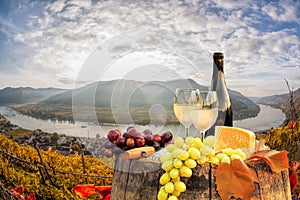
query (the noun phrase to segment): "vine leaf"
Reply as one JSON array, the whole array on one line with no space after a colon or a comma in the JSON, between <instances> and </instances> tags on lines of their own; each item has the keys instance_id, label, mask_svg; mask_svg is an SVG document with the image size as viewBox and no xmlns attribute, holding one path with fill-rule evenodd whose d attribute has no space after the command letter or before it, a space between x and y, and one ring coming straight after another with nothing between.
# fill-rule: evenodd
<instances>
[{"instance_id":1,"label":"vine leaf","mask_svg":"<svg viewBox=\"0 0 300 200\"><path fill-rule=\"evenodd\" d=\"M72 190L74 194L81 196L79 197L84 198L97 197L97 199L108 199L110 195L112 187L113 186L96 186L93 184L86 184L82 185L79 185L75 186ZM99 197L101 196L102 198Z\"/></svg>"},{"instance_id":2,"label":"vine leaf","mask_svg":"<svg viewBox=\"0 0 300 200\"><path fill-rule=\"evenodd\" d=\"M104 199L110 199L106 197L111 194L112 186L110 185L107 186L95 186L95 189L98 194L102 194L100 195L106 198Z\"/></svg>"},{"instance_id":3,"label":"vine leaf","mask_svg":"<svg viewBox=\"0 0 300 200\"><path fill-rule=\"evenodd\" d=\"M96 194L95 190L95 186L92 184L88 184L84 185L78 185L76 186L72 189L75 194L80 196L82 198L88 198L88 197L93 195Z\"/></svg>"},{"instance_id":4,"label":"vine leaf","mask_svg":"<svg viewBox=\"0 0 300 200\"><path fill-rule=\"evenodd\" d=\"M270 147L266 146L266 140L264 139L260 140L256 140L255 151L255 152L265 150L270 150Z\"/></svg>"},{"instance_id":5,"label":"vine leaf","mask_svg":"<svg viewBox=\"0 0 300 200\"><path fill-rule=\"evenodd\" d=\"M278 173L289 168L289 161L287 156L288 152L284 150L285 151L267 150L262 150L264 151L259 151L254 153L253 155L248 158L248 160L264 160L270 167L272 171Z\"/></svg>"},{"instance_id":6,"label":"vine leaf","mask_svg":"<svg viewBox=\"0 0 300 200\"><path fill-rule=\"evenodd\" d=\"M232 196L236 198L240 198L244 200L249 200L255 188L254 182L258 182L258 179L256 173L245 164L242 160L238 159L232 161L230 165L226 163L219 165L215 173L216 179L217 190L222 200L229 200Z\"/></svg>"}]
</instances>

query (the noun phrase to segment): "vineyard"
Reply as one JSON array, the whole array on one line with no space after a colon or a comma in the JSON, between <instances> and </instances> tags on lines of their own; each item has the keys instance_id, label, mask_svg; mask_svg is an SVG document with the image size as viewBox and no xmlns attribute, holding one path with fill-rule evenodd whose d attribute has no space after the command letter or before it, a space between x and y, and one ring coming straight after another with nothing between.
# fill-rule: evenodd
<instances>
[{"instance_id":1,"label":"vineyard","mask_svg":"<svg viewBox=\"0 0 300 200\"><path fill-rule=\"evenodd\" d=\"M299 125L300 121L298 121L296 126L291 126L290 124L287 126L283 126L276 129L271 129L266 132L266 134L260 135L257 136L257 139L261 140L265 140L267 145L272 149L282 150L286 150L289 152L288 155L290 162L290 163L295 162L299 163L300 159L300 129ZM300 198L300 190L299 183L298 185L294 190L291 195L296 198L296 197ZM298 175L299 178L300 176L300 172L299 167L296 172Z\"/></svg>"},{"instance_id":2,"label":"vineyard","mask_svg":"<svg viewBox=\"0 0 300 200\"><path fill-rule=\"evenodd\" d=\"M65 156L61 155L56 152L51 152L39 151L30 146L21 146L11 140L7 139L4 135L0 135L0 193L4 199L8 199L5 195L10 195L8 190L4 188L15 188L19 186L24 186L24 194L28 194L33 193L37 199L81 199L72 192L72 188L77 185L82 184L93 184L101 186L107 185L111 185L112 182L113 172L104 162L97 158L85 156L84 159L84 167L82 157L81 155ZM15 199L12 195L9 199Z\"/></svg>"},{"instance_id":3,"label":"vineyard","mask_svg":"<svg viewBox=\"0 0 300 200\"><path fill-rule=\"evenodd\" d=\"M286 150L290 153L288 155L290 160L296 161L300 161L300 147L299 149L300 143L300 129L292 129L287 126L283 126L276 129L269 129L265 135L260 135L256 138L261 139L265 139L268 146L273 149L282 150Z\"/></svg>"}]
</instances>

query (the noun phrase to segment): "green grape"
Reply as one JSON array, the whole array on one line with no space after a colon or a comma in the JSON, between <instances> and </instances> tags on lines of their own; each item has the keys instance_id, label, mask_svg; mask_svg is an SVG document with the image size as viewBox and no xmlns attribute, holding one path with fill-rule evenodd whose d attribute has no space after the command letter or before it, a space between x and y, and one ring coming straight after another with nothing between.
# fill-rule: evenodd
<instances>
[{"instance_id":1,"label":"green grape","mask_svg":"<svg viewBox=\"0 0 300 200\"><path fill-rule=\"evenodd\" d=\"M215 157L215 153L214 150L210 150L212 151L208 152L206 156L210 158L213 157Z\"/></svg>"},{"instance_id":2,"label":"green grape","mask_svg":"<svg viewBox=\"0 0 300 200\"><path fill-rule=\"evenodd\" d=\"M178 200L178 198L174 195L173 195L169 197L168 200Z\"/></svg>"},{"instance_id":3,"label":"green grape","mask_svg":"<svg viewBox=\"0 0 300 200\"><path fill-rule=\"evenodd\" d=\"M186 191L186 187L185 183L181 181L178 181L174 183L175 191L177 191L181 193L181 192L185 192Z\"/></svg>"},{"instance_id":4,"label":"green grape","mask_svg":"<svg viewBox=\"0 0 300 200\"><path fill-rule=\"evenodd\" d=\"M166 189L160 189L157 196L158 200L167 200L168 196L168 193L164 190Z\"/></svg>"},{"instance_id":5,"label":"green grape","mask_svg":"<svg viewBox=\"0 0 300 200\"><path fill-rule=\"evenodd\" d=\"M208 146L204 144L203 144L200 150L202 156L205 156L211 151L213 150Z\"/></svg>"},{"instance_id":6,"label":"green grape","mask_svg":"<svg viewBox=\"0 0 300 200\"><path fill-rule=\"evenodd\" d=\"M236 154L240 156L242 160L245 160L246 158L246 154L240 149L235 149L234 151L233 149L233 154Z\"/></svg>"},{"instance_id":7,"label":"green grape","mask_svg":"<svg viewBox=\"0 0 300 200\"><path fill-rule=\"evenodd\" d=\"M173 190L172 195L177 196L175 197L179 197L181 193L182 192L177 191L179 190L174 189L174 192ZM173 182L175 183L177 182ZM175 188L175 184L174 185Z\"/></svg>"},{"instance_id":8,"label":"green grape","mask_svg":"<svg viewBox=\"0 0 300 200\"><path fill-rule=\"evenodd\" d=\"M231 162L230 157L228 156L226 156L222 158L221 163L225 163L230 164Z\"/></svg>"},{"instance_id":9,"label":"green grape","mask_svg":"<svg viewBox=\"0 0 300 200\"><path fill-rule=\"evenodd\" d=\"M183 152L185 150L181 149L175 149L172 153L172 157L174 158L178 158Z\"/></svg>"},{"instance_id":10,"label":"green grape","mask_svg":"<svg viewBox=\"0 0 300 200\"><path fill-rule=\"evenodd\" d=\"M195 160L191 159L186 159L188 160L185 160L184 164L191 169L195 168L197 166L197 162Z\"/></svg>"},{"instance_id":11,"label":"green grape","mask_svg":"<svg viewBox=\"0 0 300 200\"><path fill-rule=\"evenodd\" d=\"M176 158L173 162L173 166L176 168L180 168L183 164L182 160L181 160L178 158Z\"/></svg>"},{"instance_id":12,"label":"green grape","mask_svg":"<svg viewBox=\"0 0 300 200\"><path fill-rule=\"evenodd\" d=\"M182 148L184 145L184 139L182 137L176 136L174 139L174 145L179 148Z\"/></svg>"},{"instance_id":13,"label":"green grape","mask_svg":"<svg viewBox=\"0 0 300 200\"><path fill-rule=\"evenodd\" d=\"M175 146L177 145L171 144L170 144L166 146L166 150L171 153L176 149L179 148Z\"/></svg>"},{"instance_id":14,"label":"green grape","mask_svg":"<svg viewBox=\"0 0 300 200\"><path fill-rule=\"evenodd\" d=\"M179 176L179 170L176 168L172 168L174 169L171 169L170 173L169 173L171 178L178 178Z\"/></svg>"},{"instance_id":15,"label":"green grape","mask_svg":"<svg viewBox=\"0 0 300 200\"><path fill-rule=\"evenodd\" d=\"M168 160L163 163L162 164L162 169L164 169L166 171L171 171L169 170L173 169L173 161L169 160Z\"/></svg>"},{"instance_id":16,"label":"green grape","mask_svg":"<svg viewBox=\"0 0 300 200\"><path fill-rule=\"evenodd\" d=\"M179 156L178 158L181 160L183 160L183 161L189 158L190 157L189 152L188 152L184 150L183 150Z\"/></svg>"},{"instance_id":17,"label":"green grape","mask_svg":"<svg viewBox=\"0 0 300 200\"><path fill-rule=\"evenodd\" d=\"M189 136L189 138L188 136L185 140L185 142L189 148L191 146L194 140L194 138Z\"/></svg>"},{"instance_id":18,"label":"green grape","mask_svg":"<svg viewBox=\"0 0 300 200\"><path fill-rule=\"evenodd\" d=\"M204 139L203 144L204 144L212 148L215 144L216 140L216 137L214 136L208 136Z\"/></svg>"},{"instance_id":19,"label":"green grape","mask_svg":"<svg viewBox=\"0 0 300 200\"><path fill-rule=\"evenodd\" d=\"M201 154L200 153L200 152L197 148L193 147L191 147L188 149L189 157L195 160L199 159Z\"/></svg>"},{"instance_id":20,"label":"green grape","mask_svg":"<svg viewBox=\"0 0 300 200\"><path fill-rule=\"evenodd\" d=\"M167 161L168 160L173 160L172 154L168 152L169 153L162 154L160 157L160 161L163 162Z\"/></svg>"},{"instance_id":21,"label":"green grape","mask_svg":"<svg viewBox=\"0 0 300 200\"><path fill-rule=\"evenodd\" d=\"M229 156L223 153L219 153L216 155L214 156L219 159L220 160L221 160L225 157L227 157Z\"/></svg>"},{"instance_id":22,"label":"green grape","mask_svg":"<svg viewBox=\"0 0 300 200\"><path fill-rule=\"evenodd\" d=\"M231 161L238 159L242 160L241 156L237 154L232 154L230 157Z\"/></svg>"},{"instance_id":23,"label":"green grape","mask_svg":"<svg viewBox=\"0 0 300 200\"><path fill-rule=\"evenodd\" d=\"M182 166L179 170L181 178L182 177L191 177L192 175L192 170L186 166Z\"/></svg>"},{"instance_id":24,"label":"green grape","mask_svg":"<svg viewBox=\"0 0 300 200\"><path fill-rule=\"evenodd\" d=\"M207 160L206 156L201 156L199 157L201 158L197 159L197 163L201 165L205 164Z\"/></svg>"},{"instance_id":25,"label":"green grape","mask_svg":"<svg viewBox=\"0 0 300 200\"><path fill-rule=\"evenodd\" d=\"M170 177L169 173L165 173L160 177L160 181L159 181L161 185L164 185L169 182L171 177Z\"/></svg>"},{"instance_id":26,"label":"green grape","mask_svg":"<svg viewBox=\"0 0 300 200\"><path fill-rule=\"evenodd\" d=\"M171 182L169 182L165 184L165 191L168 193L172 193L174 190L174 184Z\"/></svg>"},{"instance_id":27,"label":"green grape","mask_svg":"<svg viewBox=\"0 0 300 200\"><path fill-rule=\"evenodd\" d=\"M201 139L197 137L198 138L194 138L194 140L192 144L192 146L198 148L196 149L200 149L201 148L203 144Z\"/></svg>"},{"instance_id":28,"label":"green grape","mask_svg":"<svg viewBox=\"0 0 300 200\"><path fill-rule=\"evenodd\" d=\"M222 150L222 152L229 156L231 156L233 153L233 149L231 148L226 148Z\"/></svg>"},{"instance_id":29,"label":"green grape","mask_svg":"<svg viewBox=\"0 0 300 200\"><path fill-rule=\"evenodd\" d=\"M210 157L212 158L209 158L208 162L209 162L213 164L219 165L220 163L219 159L215 157Z\"/></svg>"}]
</instances>

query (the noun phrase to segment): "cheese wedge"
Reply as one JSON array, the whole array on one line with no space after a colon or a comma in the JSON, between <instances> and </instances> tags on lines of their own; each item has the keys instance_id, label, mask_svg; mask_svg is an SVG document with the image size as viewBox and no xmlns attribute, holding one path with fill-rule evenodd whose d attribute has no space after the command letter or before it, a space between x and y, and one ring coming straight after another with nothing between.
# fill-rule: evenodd
<instances>
[{"instance_id":1,"label":"cheese wedge","mask_svg":"<svg viewBox=\"0 0 300 200\"><path fill-rule=\"evenodd\" d=\"M255 149L255 136L254 132L240 128L223 126L216 126L215 129L216 142L215 145L214 150L217 151L227 148L237 149L238 148L246 148L250 150L250 151L254 151Z\"/></svg>"}]
</instances>

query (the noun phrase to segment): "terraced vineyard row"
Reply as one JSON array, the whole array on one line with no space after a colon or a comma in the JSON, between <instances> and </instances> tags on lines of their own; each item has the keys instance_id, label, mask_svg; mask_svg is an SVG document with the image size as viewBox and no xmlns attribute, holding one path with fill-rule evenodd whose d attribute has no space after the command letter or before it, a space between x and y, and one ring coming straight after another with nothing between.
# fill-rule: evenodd
<instances>
[{"instance_id":1,"label":"terraced vineyard row","mask_svg":"<svg viewBox=\"0 0 300 200\"><path fill-rule=\"evenodd\" d=\"M56 152L50 152L40 151L42 159L42 163L37 150L30 146L21 146L0 134L0 180L5 187L10 189L21 185L24 186L24 193L27 194L34 193L37 199L80 199L79 197L72 193L72 188L77 185L91 183L97 185L111 185L113 175L113 171L105 164L100 159L92 157L84 157L85 173L83 173L82 161L82 157L78 155L70 156L65 156L61 155Z\"/></svg>"}]
</instances>

